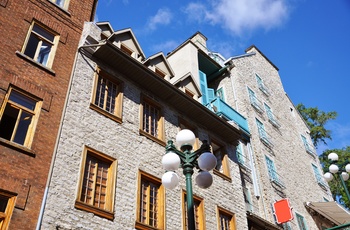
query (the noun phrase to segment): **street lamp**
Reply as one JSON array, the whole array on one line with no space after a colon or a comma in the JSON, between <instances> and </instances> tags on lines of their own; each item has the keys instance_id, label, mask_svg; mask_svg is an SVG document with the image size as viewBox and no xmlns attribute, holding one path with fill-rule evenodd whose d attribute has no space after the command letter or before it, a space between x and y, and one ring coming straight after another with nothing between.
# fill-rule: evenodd
<instances>
[{"instance_id":1,"label":"street lamp","mask_svg":"<svg viewBox=\"0 0 350 230\"><path fill-rule=\"evenodd\" d=\"M329 182L334 178L333 174L338 174L341 181L342 185L343 186L348 199L350 202L350 195L346 185L345 182L346 181L349 179L350 165L348 160L343 163L344 164L337 165L336 162L337 162L339 158L337 154L333 152L328 155L328 158L331 162L332 163L329 167L329 172L326 172L324 175L325 180L328 182ZM344 167L345 171L346 172L339 171L339 169L343 169Z\"/></svg>"},{"instance_id":2,"label":"street lamp","mask_svg":"<svg viewBox=\"0 0 350 230\"><path fill-rule=\"evenodd\" d=\"M215 156L210 151L210 145L205 140L199 149L195 151L192 151L192 147L195 142L195 136L193 132L187 129L183 129L176 135L176 142L178 146L180 146L181 151L177 149L171 140L169 140L166 149L166 154L163 156L162 161L163 168L167 171L162 177L162 183L166 189L173 189L179 184L179 178L175 171L181 166L183 169L183 173L186 179L186 191L187 209L188 229L195 229L194 208L192 186L192 176L194 172L193 168L195 167L200 170L195 180L195 181L198 186L202 188L209 188L213 181L212 175L208 172L215 168L217 162Z\"/></svg>"}]
</instances>

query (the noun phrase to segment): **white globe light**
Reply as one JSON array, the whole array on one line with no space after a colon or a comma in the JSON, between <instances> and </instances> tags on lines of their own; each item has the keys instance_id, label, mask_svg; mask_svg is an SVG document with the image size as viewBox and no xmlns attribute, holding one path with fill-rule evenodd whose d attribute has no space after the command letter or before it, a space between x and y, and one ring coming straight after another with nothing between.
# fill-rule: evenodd
<instances>
[{"instance_id":1,"label":"white globe light","mask_svg":"<svg viewBox=\"0 0 350 230\"><path fill-rule=\"evenodd\" d=\"M212 185L213 181L213 177L212 176L209 172L205 171L201 171L196 177L195 180L196 184L201 188L205 188L204 189L208 188Z\"/></svg>"},{"instance_id":2,"label":"white globe light","mask_svg":"<svg viewBox=\"0 0 350 230\"><path fill-rule=\"evenodd\" d=\"M335 153L333 152L328 155L328 159L334 161L338 161L338 155Z\"/></svg>"},{"instance_id":3,"label":"white globe light","mask_svg":"<svg viewBox=\"0 0 350 230\"><path fill-rule=\"evenodd\" d=\"M344 181L347 181L349 178L349 174L345 172L342 172L341 175Z\"/></svg>"},{"instance_id":4,"label":"white globe light","mask_svg":"<svg viewBox=\"0 0 350 230\"><path fill-rule=\"evenodd\" d=\"M349 172L350 174L350 164L347 164L345 167L346 172Z\"/></svg>"},{"instance_id":5,"label":"white globe light","mask_svg":"<svg viewBox=\"0 0 350 230\"><path fill-rule=\"evenodd\" d=\"M173 189L177 186L179 182L179 178L178 176L175 172L169 171L165 173L164 173L162 177L162 184L163 184L165 188L169 189Z\"/></svg>"},{"instance_id":6,"label":"white globe light","mask_svg":"<svg viewBox=\"0 0 350 230\"><path fill-rule=\"evenodd\" d=\"M176 153L172 152L168 152L163 156L162 161L163 168L168 171L174 171L178 169L180 164L180 159L178 155Z\"/></svg>"},{"instance_id":7,"label":"white globe light","mask_svg":"<svg viewBox=\"0 0 350 230\"><path fill-rule=\"evenodd\" d=\"M211 153L209 152L205 152L201 154L198 159L198 164L199 168L203 170L204 171L209 171L215 168L217 161L216 157Z\"/></svg>"},{"instance_id":8,"label":"white globe light","mask_svg":"<svg viewBox=\"0 0 350 230\"><path fill-rule=\"evenodd\" d=\"M194 145L196 139L194 133L190 130L186 129L182 129L176 136L176 142L178 146L182 146L183 145L188 144L192 146Z\"/></svg>"},{"instance_id":9,"label":"white globe light","mask_svg":"<svg viewBox=\"0 0 350 230\"><path fill-rule=\"evenodd\" d=\"M339 170L338 166L334 164L331 164L329 167L329 171L332 173L337 173Z\"/></svg>"},{"instance_id":10,"label":"white globe light","mask_svg":"<svg viewBox=\"0 0 350 230\"><path fill-rule=\"evenodd\" d=\"M323 177L324 177L324 179L328 182L329 182L333 179L333 175L331 173L327 172L326 172Z\"/></svg>"}]
</instances>

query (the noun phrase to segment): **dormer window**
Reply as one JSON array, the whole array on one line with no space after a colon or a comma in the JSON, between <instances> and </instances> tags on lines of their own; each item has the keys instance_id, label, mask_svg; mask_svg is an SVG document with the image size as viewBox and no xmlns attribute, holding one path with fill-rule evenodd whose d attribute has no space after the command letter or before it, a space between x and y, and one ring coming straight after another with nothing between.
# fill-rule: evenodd
<instances>
[{"instance_id":1,"label":"dormer window","mask_svg":"<svg viewBox=\"0 0 350 230\"><path fill-rule=\"evenodd\" d=\"M123 44L122 43L120 49L125 52L131 56L132 56L133 52L132 50L125 45Z\"/></svg>"}]
</instances>

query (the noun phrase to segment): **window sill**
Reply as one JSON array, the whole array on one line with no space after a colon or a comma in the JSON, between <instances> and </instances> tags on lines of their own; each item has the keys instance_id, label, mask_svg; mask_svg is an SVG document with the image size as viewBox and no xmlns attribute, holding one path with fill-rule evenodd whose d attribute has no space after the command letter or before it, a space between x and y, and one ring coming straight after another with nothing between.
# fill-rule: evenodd
<instances>
[{"instance_id":1,"label":"window sill","mask_svg":"<svg viewBox=\"0 0 350 230\"><path fill-rule=\"evenodd\" d=\"M18 151L27 155L35 158L36 155L33 150L32 150L28 148L13 142L7 140L3 138L0 138L0 143L8 147Z\"/></svg>"},{"instance_id":2,"label":"window sill","mask_svg":"<svg viewBox=\"0 0 350 230\"><path fill-rule=\"evenodd\" d=\"M161 230L165 228L156 228L142 223L138 221L136 221L135 224L135 228L139 230Z\"/></svg>"},{"instance_id":3,"label":"window sill","mask_svg":"<svg viewBox=\"0 0 350 230\"><path fill-rule=\"evenodd\" d=\"M104 110L92 103L90 103L90 109L91 109L105 116L106 117L111 119L119 123L122 123L122 118L108 112Z\"/></svg>"},{"instance_id":4,"label":"window sill","mask_svg":"<svg viewBox=\"0 0 350 230\"><path fill-rule=\"evenodd\" d=\"M230 178L227 174L226 176L225 174L220 172L219 170L215 169L213 170L213 174L214 174L224 179L225 180L230 181L228 182L232 182L231 176Z\"/></svg>"},{"instance_id":5,"label":"window sill","mask_svg":"<svg viewBox=\"0 0 350 230\"><path fill-rule=\"evenodd\" d=\"M158 139L157 137L153 136L150 134L140 129L139 131L140 135L146 136L148 138L154 141L155 142L156 142L161 145L165 147L166 145L165 141L163 140Z\"/></svg>"},{"instance_id":6,"label":"window sill","mask_svg":"<svg viewBox=\"0 0 350 230\"><path fill-rule=\"evenodd\" d=\"M96 207L92 206L80 201L75 201L75 208L89 212L90 212L98 216L105 218L109 220L113 220L114 218L114 213L109 211L104 210Z\"/></svg>"},{"instance_id":7,"label":"window sill","mask_svg":"<svg viewBox=\"0 0 350 230\"><path fill-rule=\"evenodd\" d=\"M69 13L66 9L65 9L54 3L49 0L48 1L49 3L53 5L59 9L64 13L70 17L71 17L70 11Z\"/></svg>"},{"instance_id":8,"label":"window sill","mask_svg":"<svg viewBox=\"0 0 350 230\"><path fill-rule=\"evenodd\" d=\"M55 71L54 71L51 69L34 60L33 59L18 51L16 51L16 55L25 60L37 66L50 74L54 76L56 75Z\"/></svg>"}]
</instances>

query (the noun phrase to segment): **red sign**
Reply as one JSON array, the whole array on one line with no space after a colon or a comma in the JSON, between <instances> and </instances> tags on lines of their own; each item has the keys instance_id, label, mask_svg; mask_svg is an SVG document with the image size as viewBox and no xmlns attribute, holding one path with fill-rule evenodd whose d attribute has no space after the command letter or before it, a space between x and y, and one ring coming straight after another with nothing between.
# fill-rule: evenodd
<instances>
[{"instance_id":1,"label":"red sign","mask_svg":"<svg viewBox=\"0 0 350 230\"><path fill-rule=\"evenodd\" d=\"M287 199L283 199L278 201L277 201L274 203L273 204L274 214L276 218L276 222L279 224L287 222L292 220L293 219L292 208L290 207L289 200Z\"/></svg>"}]
</instances>

